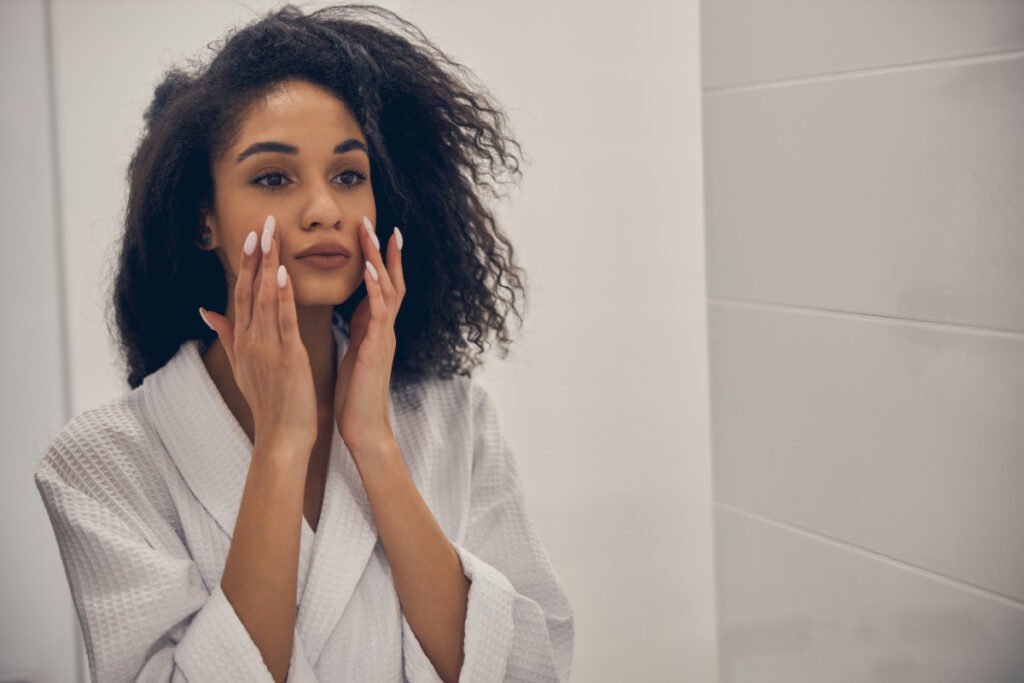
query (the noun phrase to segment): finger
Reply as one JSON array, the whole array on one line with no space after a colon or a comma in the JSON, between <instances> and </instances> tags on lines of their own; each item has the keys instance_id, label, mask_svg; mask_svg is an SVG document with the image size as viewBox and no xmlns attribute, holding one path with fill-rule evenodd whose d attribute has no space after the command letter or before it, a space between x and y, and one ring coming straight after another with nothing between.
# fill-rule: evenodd
<instances>
[{"instance_id":1,"label":"finger","mask_svg":"<svg viewBox=\"0 0 1024 683\"><path fill-rule=\"evenodd\" d=\"M235 316L237 329L242 330L248 329L251 319L251 305L253 293L253 277L258 268L260 259L256 256L257 236L255 231L251 231L247 237L243 245L238 275L235 283L233 296L234 300Z\"/></svg>"},{"instance_id":2,"label":"finger","mask_svg":"<svg viewBox=\"0 0 1024 683\"><path fill-rule=\"evenodd\" d=\"M200 316L209 327L214 330L217 336L225 350L232 368L234 368L234 325L231 320L215 312L208 311L202 307L199 307Z\"/></svg>"},{"instance_id":3,"label":"finger","mask_svg":"<svg viewBox=\"0 0 1024 683\"><path fill-rule=\"evenodd\" d=\"M277 277L280 333L283 345L298 340L297 314L294 297L294 291L291 280L285 266L281 264L278 268Z\"/></svg>"},{"instance_id":4,"label":"finger","mask_svg":"<svg viewBox=\"0 0 1024 683\"><path fill-rule=\"evenodd\" d=\"M379 247L379 241L375 233L371 222L368 217L364 216L363 221L364 226L363 235L364 254L374 267L378 276L377 280L382 291L384 301L388 303L395 301L395 292L386 266L383 261L383 256Z\"/></svg>"},{"instance_id":5,"label":"finger","mask_svg":"<svg viewBox=\"0 0 1024 683\"><path fill-rule=\"evenodd\" d=\"M392 237L388 241L388 267L398 298L399 303L404 299L406 288L402 259L403 236L397 225L393 229Z\"/></svg>"},{"instance_id":6,"label":"finger","mask_svg":"<svg viewBox=\"0 0 1024 683\"><path fill-rule=\"evenodd\" d=\"M257 268L253 278L252 313L253 322L258 317L258 304L260 292L262 290L263 276L266 267L263 248L263 235L268 232L273 232L276 228L276 224L269 214L264 223L263 227L258 234L257 246L255 253L255 259L257 264Z\"/></svg>"},{"instance_id":7,"label":"finger","mask_svg":"<svg viewBox=\"0 0 1024 683\"><path fill-rule=\"evenodd\" d=\"M365 261L364 278L366 285L370 309L370 319L368 327L375 321L385 321L387 318L388 309L383 297L383 292L380 285L379 272L369 260Z\"/></svg>"},{"instance_id":8,"label":"finger","mask_svg":"<svg viewBox=\"0 0 1024 683\"><path fill-rule=\"evenodd\" d=\"M366 330L369 317L369 292L367 289L367 296L362 299L356 307L352 315L350 323L350 328L349 349L352 350L357 348L365 335Z\"/></svg>"},{"instance_id":9,"label":"finger","mask_svg":"<svg viewBox=\"0 0 1024 683\"><path fill-rule=\"evenodd\" d=\"M279 264L279 244L273 216L268 216L261 239L262 263L262 271L259 278L259 290L256 296L256 315L259 319L260 327L260 333L280 340L280 334L278 320L278 299L276 278Z\"/></svg>"},{"instance_id":10,"label":"finger","mask_svg":"<svg viewBox=\"0 0 1024 683\"><path fill-rule=\"evenodd\" d=\"M250 322L249 329L256 322L257 310L256 304L262 281L262 273L264 268L262 252L259 245L259 240L257 240L257 245L255 253L253 257L256 264L253 274L250 287L252 291L250 297Z\"/></svg>"}]
</instances>

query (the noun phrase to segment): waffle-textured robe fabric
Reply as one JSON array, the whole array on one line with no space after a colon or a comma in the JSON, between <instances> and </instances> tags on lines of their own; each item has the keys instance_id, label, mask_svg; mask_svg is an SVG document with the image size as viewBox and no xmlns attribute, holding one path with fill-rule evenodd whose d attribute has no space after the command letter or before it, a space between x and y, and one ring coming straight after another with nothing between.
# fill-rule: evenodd
<instances>
[{"instance_id":1,"label":"waffle-textured robe fabric","mask_svg":"<svg viewBox=\"0 0 1024 683\"><path fill-rule=\"evenodd\" d=\"M252 443L227 407L201 360L199 342L190 341L139 387L75 417L50 444L34 476L54 530L84 638L93 680L102 683L118 681L273 681L260 653L219 585L251 461ZM461 682L568 680L574 641L574 613L527 511L516 462L500 431L495 405L480 383L458 375L450 379L433 378L391 393L390 421L412 479L456 551L469 584ZM402 612L387 559L359 473L336 427L332 441L323 505L316 532L302 519L296 626L288 682L316 681L440 683L439 677ZM348 343L336 317L334 335L340 360Z\"/></svg>"}]
</instances>

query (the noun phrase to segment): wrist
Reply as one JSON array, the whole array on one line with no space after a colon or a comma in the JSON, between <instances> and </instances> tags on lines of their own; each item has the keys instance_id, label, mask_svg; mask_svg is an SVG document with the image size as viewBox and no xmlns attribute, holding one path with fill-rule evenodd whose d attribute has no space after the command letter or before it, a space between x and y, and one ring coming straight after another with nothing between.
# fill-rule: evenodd
<instances>
[{"instance_id":1,"label":"wrist","mask_svg":"<svg viewBox=\"0 0 1024 683\"><path fill-rule=\"evenodd\" d=\"M397 441L392 437L388 437L366 444L360 444L349 448L353 458L359 460L382 460L392 458L401 458L401 453Z\"/></svg>"},{"instance_id":2,"label":"wrist","mask_svg":"<svg viewBox=\"0 0 1024 683\"><path fill-rule=\"evenodd\" d=\"M253 459L268 461L279 461L291 463L298 461L308 461L312 451L313 445L298 439L286 437L282 435L272 435L262 436L257 434L253 443Z\"/></svg>"}]
</instances>

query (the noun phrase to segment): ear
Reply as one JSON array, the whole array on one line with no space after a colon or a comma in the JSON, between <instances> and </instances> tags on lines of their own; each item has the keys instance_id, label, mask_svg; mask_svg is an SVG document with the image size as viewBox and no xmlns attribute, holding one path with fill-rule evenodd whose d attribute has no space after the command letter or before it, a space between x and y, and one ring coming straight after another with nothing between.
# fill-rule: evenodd
<instances>
[{"instance_id":1,"label":"ear","mask_svg":"<svg viewBox=\"0 0 1024 683\"><path fill-rule=\"evenodd\" d=\"M200 208L199 213L199 231L200 235L197 241L198 248L208 251L214 250L219 244L218 232L215 215L205 206Z\"/></svg>"},{"instance_id":2,"label":"ear","mask_svg":"<svg viewBox=\"0 0 1024 683\"><path fill-rule=\"evenodd\" d=\"M199 207L199 220L200 224L205 226L216 234L218 233L217 218L215 213L209 205L204 204Z\"/></svg>"}]
</instances>

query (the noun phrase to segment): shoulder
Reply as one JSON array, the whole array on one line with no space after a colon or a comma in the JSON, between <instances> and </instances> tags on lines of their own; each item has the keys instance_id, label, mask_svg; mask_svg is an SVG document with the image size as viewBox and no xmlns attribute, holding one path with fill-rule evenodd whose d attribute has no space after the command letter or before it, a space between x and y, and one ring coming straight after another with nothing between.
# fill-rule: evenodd
<instances>
[{"instance_id":1,"label":"shoulder","mask_svg":"<svg viewBox=\"0 0 1024 683\"><path fill-rule=\"evenodd\" d=\"M496 402L484 384L476 378L462 375L455 375L447 378L433 378L419 382L400 401L411 413L406 412L400 420L405 437L415 439L415 443L425 445L424 452L439 451L442 455L437 459L446 466L455 465L471 473L494 466L502 469L516 466L508 462L512 457L503 432ZM409 403L419 403L419 409L408 408Z\"/></svg>"},{"instance_id":2,"label":"shoulder","mask_svg":"<svg viewBox=\"0 0 1024 683\"><path fill-rule=\"evenodd\" d=\"M405 386L399 390L395 407L406 415L413 415L432 423L442 423L449 429L472 432L477 430L480 424L490 419L496 408L489 392L477 378L460 375L453 375L447 377L431 376Z\"/></svg>"},{"instance_id":3,"label":"shoulder","mask_svg":"<svg viewBox=\"0 0 1024 683\"><path fill-rule=\"evenodd\" d=\"M112 502L134 491L140 496L146 496L150 491L155 473L153 454L161 446L141 399L144 388L138 387L75 415L49 443L35 471L34 477L38 488L46 481L57 480L101 502Z\"/></svg>"},{"instance_id":4,"label":"shoulder","mask_svg":"<svg viewBox=\"0 0 1024 683\"><path fill-rule=\"evenodd\" d=\"M469 522L471 506L478 500L486 501L491 492L504 488L515 465L509 465L509 455L497 425L497 415L488 390L476 379L461 374L443 378L435 376L407 385L393 396L396 420L393 424L395 435L414 481L441 525L452 539L461 539Z\"/></svg>"},{"instance_id":5,"label":"shoulder","mask_svg":"<svg viewBox=\"0 0 1024 683\"><path fill-rule=\"evenodd\" d=\"M439 481L464 480L468 484L469 475L478 469L482 460L489 460L502 450L503 443L495 407L488 391L479 380L465 375L454 375L442 378L436 375L407 385L393 396L396 421L393 425L396 437L409 462L416 462L416 467L433 474L423 476Z\"/></svg>"}]
</instances>

